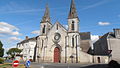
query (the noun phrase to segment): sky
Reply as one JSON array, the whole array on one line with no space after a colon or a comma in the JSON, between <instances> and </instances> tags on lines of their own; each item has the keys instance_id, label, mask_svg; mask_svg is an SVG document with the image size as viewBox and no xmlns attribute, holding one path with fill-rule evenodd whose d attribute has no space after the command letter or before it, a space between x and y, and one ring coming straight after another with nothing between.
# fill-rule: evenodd
<instances>
[{"instance_id":1,"label":"sky","mask_svg":"<svg viewBox=\"0 0 120 68\"><path fill-rule=\"evenodd\" d=\"M56 21L59 21L63 26L67 28L67 24L68 12L69 14L71 0L0 0L0 39L2 42L5 48L15 47L17 43L25 39L25 36L34 37L39 35L40 26L40 22L44 13L46 4L48 4L49 5L51 21L53 25ZM120 28L120 0L75 0L76 7L78 15L78 16L80 20L79 25L80 23L80 32L91 32L92 37L95 39L94 37L103 35L108 32L112 32L113 28Z\"/></svg>"}]
</instances>

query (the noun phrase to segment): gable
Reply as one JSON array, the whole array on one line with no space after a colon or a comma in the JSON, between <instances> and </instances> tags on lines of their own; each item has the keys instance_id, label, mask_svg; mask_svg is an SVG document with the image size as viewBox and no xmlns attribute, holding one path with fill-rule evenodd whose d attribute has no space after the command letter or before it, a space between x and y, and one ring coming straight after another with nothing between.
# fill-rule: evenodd
<instances>
[{"instance_id":1,"label":"gable","mask_svg":"<svg viewBox=\"0 0 120 68\"><path fill-rule=\"evenodd\" d=\"M49 32L48 31L48 35L50 32L66 32L67 34L67 29L66 29L58 22L56 22L51 28Z\"/></svg>"},{"instance_id":2,"label":"gable","mask_svg":"<svg viewBox=\"0 0 120 68\"><path fill-rule=\"evenodd\" d=\"M67 30L61 25L59 24L61 23L56 22L52 27L48 33L47 36L47 40L48 42L47 43L49 47L50 50L53 46L57 46L54 44L58 44L62 47L65 46L65 38L67 35Z\"/></svg>"}]
</instances>

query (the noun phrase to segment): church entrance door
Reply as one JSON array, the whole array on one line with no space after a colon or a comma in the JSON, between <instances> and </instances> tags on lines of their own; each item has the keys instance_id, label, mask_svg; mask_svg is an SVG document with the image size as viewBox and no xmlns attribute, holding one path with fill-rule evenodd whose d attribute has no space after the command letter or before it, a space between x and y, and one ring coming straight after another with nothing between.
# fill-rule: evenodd
<instances>
[{"instance_id":1,"label":"church entrance door","mask_svg":"<svg viewBox=\"0 0 120 68\"><path fill-rule=\"evenodd\" d=\"M60 61L60 50L57 46L54 50L54 63L59 63Z\"/></svg>"}]
</instances>

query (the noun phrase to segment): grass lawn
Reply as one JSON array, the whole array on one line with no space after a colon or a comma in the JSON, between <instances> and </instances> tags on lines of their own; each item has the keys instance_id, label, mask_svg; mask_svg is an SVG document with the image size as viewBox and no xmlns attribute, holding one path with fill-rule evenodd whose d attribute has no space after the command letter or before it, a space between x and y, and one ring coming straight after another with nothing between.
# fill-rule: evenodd
<instances>
[{"instance_id":1,"label":"grass lawn","mask_svg":"<svg viewBox=\"0 0 120 68\"><path fill-rule=\"evenodd\" d=\"M13 64L7 63L3 63L5 64L0 64L0 68L13 68L12 65ZM17 68L25 68L24 64L20 64Z\"/></svg>"}]
</instances>

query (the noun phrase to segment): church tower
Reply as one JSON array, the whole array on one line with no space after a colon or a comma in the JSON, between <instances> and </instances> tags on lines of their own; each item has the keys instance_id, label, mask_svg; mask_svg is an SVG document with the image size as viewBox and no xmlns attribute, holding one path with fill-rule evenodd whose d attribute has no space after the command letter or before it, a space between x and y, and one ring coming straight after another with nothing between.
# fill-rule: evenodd
<instances>
[{"instance_id":1,"label":"church tower","mask_svg":"<svg viewBox=\"0 0 120 68\"><path fill-rule=\"evenodd\" d=\"M46 9L44 15L42 19L41 23L40 27L41 25L41 32L40 30L41 35L46 35L49 31L52 25L50 21L50 14L49 10L48 5L46 5Z\"/></svg>"},{"instance_id":2,"label":"church tower","mask_svg":"<svg viewBox=\"0 0 120 68\"><path fill-rule=\"evenodd\" d=\"M75 5L74 0L71 1L70 11L68 17L68 32L79 32L79 20L76 9Z\"/></svg>"},{"instance_id":3,"label":"church tower","mask_svg":"<svg viewBox=\"0 0 120 68\"><path fill-rule=\"evenodd\" d=\"M67 50L67 54L71 54L70 55L70 57L74 57L74 61L71 61L72 64L73 63L78 63L79 61L79 57L78 59L80 48L80 40L79 27L79 20L76 9L75 5L74 0L71 0L70 11L69 10L68 21L68 39L69 37L68 42L68 47L66 48ZM67 62L69 62L70 60L69 61L69 56L67 55Z\"/></svg>"}]
</instances>

